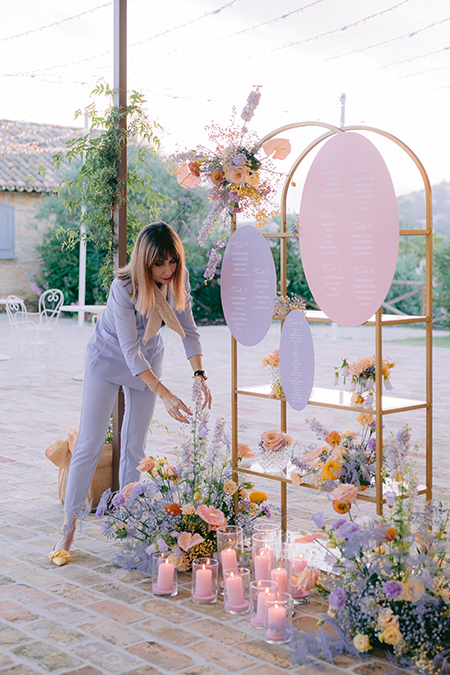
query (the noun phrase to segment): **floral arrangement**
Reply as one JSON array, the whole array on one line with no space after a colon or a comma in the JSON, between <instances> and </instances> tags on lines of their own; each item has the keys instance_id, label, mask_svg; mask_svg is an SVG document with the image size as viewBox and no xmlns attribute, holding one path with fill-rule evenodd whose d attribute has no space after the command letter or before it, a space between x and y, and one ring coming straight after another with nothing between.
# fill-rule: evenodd
<instances>
[{"instance_id":1,"label":"floral arrangement","mask_svg":"<svg viewBox=\"0 0 450 675\"><path fill-rule=\"evenodd\" d=\"M274 303L274 307L272 313L272 318L276 316L287 316L290 311L297 310L304 312L306 307L305 302L301 297L296 294L292 293L286 296L283 296L278 293Z\"/></svg>"},{"instance_id":2,"label":"floral arrangement","mask_svg":"<svg viewBox=\"0 0 450 675\"><path fill-rule=\"evenodd\" d=\"M402 466L403 479L399 489L400 499L395 499L393 493L386 493L388 512L386 516L363 523L355 522L349 509L347 518L340 518L330 525L326 524L321 513L312 517L319 530L315 538L321 537L328 551L327 560L332 563L335 576L327 580L326 588L320 578L317 582L318 591L328 597L329 607L326 622L331 626L334 639L341 643L346 640L348 652L365 653L381 643L387 646L403 666L414 666L426 674L443 672L447 663L450 644L450 570L448 550L450 511L439 502L429 503L419 511L415 505L416 481L409 467ZM298 634L294 646L294 662L305 662L307 654L317 653L313 639L308 638L308 645Z\"/></svg>"},{"instance_id":3,"label":"floral arrangement","mask_svg":"<svg viewBox=\"0 0 450 675\"><path fill-rule=\"evenodd\" d=\"M299 458L295 457L290 461L295 468L291 473L290 477L294 484L300 484L305 474L313 474L319 487L326 492L335 488L340 484L352 484L359 490L365 490L375 479L376 466L375 457L376 451L375 422L371 413L363 412L357 416L356 420L362 428L359 434L353 430L348 430L342 433L335 430L330 431L314 418L310 423L310 428L322 443L318 448L307 450L305 454Z\"/></svg>"},{"instance_id":4,"label":"floral arrangement","mask_svg":"<svg viewBox=\"0 0 450 675\"><path fill-rule=\"evenodd\" d=\"M283 472L288 462L291 452L290 448L293 442L292 437L285 432L274 429L263 433L261 436L257 453L258 462L264 471L279 474Z\"/></svg>"},{"instance_id":5,"label":"floral arrangement","mask_svg":"<svg viewBox=\"0 0 450 675\"><path fill-rule=\"evenodd\" d=\"M354 392L351 400L352 404L364 404L368 406L372 406L374 398L374 393L376 377L376 362L374 356L367 356L359 358L355 361L350 363L344 358L340 367L335 367L334 385L338 387L341 374L345 386L347 378L350 378L350 388ZM391 391L393 387L390 380L392 368L397 365L388 358L382 358L382 375L386 390Z\"/></svg>"},{"instance_id":6,"label":"floral arrangement","mask_svg":"<svg viewBox=\"0 0 450 675\"><path fill-rule=\"evenodd\" d=\"M271 395L275 397L284 397L284 392L281 380L281 376L279 366L279 349L276 349L272 352L264 356L261 363L262 367L268 366L271 384Z\"/></svg>"},{"instance_id":7,"label":"floral arrangement","mask_svg":"<svg viewBox=\"0 0 450 675\"><path fill-rule=\"evenodd\" d=\"M156 551L170 551L177 559L179 570L189 570L193 559L203 556L212 557L217 549L216 528L228 524L240 524L244 530L244 537L251 537L253 519L263 516L271 517L266 494L260 491L250 491L254 486L247 481L240 485L233 480L230 453L223 443L224 419L218 419L209 440L208 411L202 408L201 391L198 378L194 378L193 391L194 406L176 464L172 464L164 457L146 457L138 467L142 475L141 481L127 486L120 492L113 494L109 491L104 493L96 512L97 518L103 518L103 533L108 537L121 541L122 547L117 562L121 566L146 572L151 571L151 554ZM238 494L238 514L236 519L234 508L234 496Z\"/></svg>"},{"instance_id":8,"label":"floral arrangement","mask_svg":"<svg viewBox=\"0 0 450 675\"><path fill-rule=\"evenodd\" d=\"M199 233L198 242L202 247L214 232L220 233L209 254L209 261L204 274L206 280L211 280L214 276L221 257L220 249L224 247L230 230L230 216L241 212L247 219L255 219L259 224L263 224L278 214L278 209L270 204L270 199L275 195L276 173L271 159L283 159L288 156L291 146L287 139L270 139L262 145L256 135L248 130L247 123L251 120L260 101L261 94L258 86L249 96L240 116L244 123L241 128L235 121L236 111L234 107L230 126L224 129L214 123L208 128L210 141L216 146L213 151L199 145L195 150L184 151L172 156L170 170L176 172L178 182L181 186L192 189L202 184L206 186L211 204L209 213ZM260 156L261 148L266 156Z\"/></svg>"}]
</instances>

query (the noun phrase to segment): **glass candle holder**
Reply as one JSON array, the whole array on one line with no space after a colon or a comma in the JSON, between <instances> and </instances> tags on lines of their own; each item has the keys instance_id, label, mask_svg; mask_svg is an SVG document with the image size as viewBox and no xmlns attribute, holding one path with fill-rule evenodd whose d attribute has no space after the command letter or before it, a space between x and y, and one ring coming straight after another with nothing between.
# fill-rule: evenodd
<instances>
[{"instance_id":1,"label":"glass candle holder","mask_svg":"<svg viewBox=\"0 0 450 675\"><path fill-rule=\"evenodd\" d=\"M278 592L284 593L288 593L289 567L289 562L282 558L276 564L270 571L270 579L277 583L278 588Z\"/></svg>"},{"instance_id":2,"label":"glass candle holder","mask_svg":"<svg viewBox=\"0 0 450 675\"><path fill-rule=\"evenodd\" d=\"M211 604L217 602L218 584L218 569L219 565L218 561L212 558L202 557L192 561L192 577L191 596L194 602Z\"/></svg>"},{"instance_id":3,"label":"glass candle holder","mask_svg":"<svg viewBox=\"0 0 450 675\"><path fill-rule=\"evenodd\" d=\"M222 579L220 585L222 590L224 586L225 574L225 570L231 570L236 573L243 556L243 529L239 526L228 525L217 528L217 549L220 566L222 573Z\"/></svg>"},{"instance_id":4,"label":"glass candle holder","mask_svg":"<svg viewBox=\"0 0 450 675\"><path fill-rule=\"evenodd\" d=\"M289 579L295 580L293 579L292 575L300 575L306 568L308 563L306 557L302 554L294 554L291 557L289 563ZM299 588L289 581L288 584L288 591L292 596L294 605L309 602L309 591Z\"/></svg>"},{"instance_id":5,"label":"glass candle holder","mask_svg":"<svg viewBox=\"0 0 450 675\"><path fill-rule=\"evenodd\" d=\"M277 551L277 533L265 534L257 533L252 535L252 550L253 572L255 580L271 580L270 572L276 563Z\"/></svg>"},{"instance_id":6,"label":"glass candle holder","mask_svg":"<svg viewBox=\"0 0 450 675\"><path fill-rule=\"evenodd\" d=\"M290 642L292 635L292 596L288 593L276 592L274 599L264 601L264 636L267 643L274 644L282 644Z\"/></svg>"},{"instance_id":7,"label":"glass candle holder","mask_svg":"<svg viewBox=\"0 0 450 675\"><path fill-rule=\"evenodd\" d=\"M252 625L257 628L264 628L264 602L267 600L273 600L277 591L277 586L276 582L265 580L257 580L250 583L250 620Z\"/></svg>"},{"instance_id":8,"label":"glass candle holder","mask_svg":"<svg viewBox=\"0 0 450 675\"><path fill-rule=\"evenodd\" d=\"M237 571L231 570L225 570L224 599L224 604L225 612L232 614L244 614L250 611L250 569L243 567L238 567Z\"/></svg>"},{"instance_id":9,"label":"glass candle holder","mask_svg":"<svg viewBox=\"0 0 450 675\"><path fill-rule=\"evenodd\" d=\"M164 552L152 553L152 590L155 595L169 597L176 596L178 592L177 565L177 558L172 554Z\"/></svg>"},{"instance_id":10,"label":"glass candle holder","mask_svg":"<svg viewBox=\"0 0 450 675\"><path fill-rule=\"evenodd\" d=\"M271 521L267 519L263 518L258 518L253 524L253 534L260 536L264 535L268 538L276 542L273 546L277 551L280 549L281 543L281 528L279 523Z\"/></svg>"}]
</instances>

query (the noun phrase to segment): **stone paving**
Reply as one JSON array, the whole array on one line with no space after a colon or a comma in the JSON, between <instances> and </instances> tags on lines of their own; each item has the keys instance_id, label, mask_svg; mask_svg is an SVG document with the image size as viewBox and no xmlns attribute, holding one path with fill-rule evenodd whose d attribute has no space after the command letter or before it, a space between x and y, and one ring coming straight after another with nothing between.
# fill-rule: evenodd
<instances>
[{"instance_id":1,"label":"stone paving","mask_svg":"<svg viewBox=\"0 0 450 675\"><path fill-rule=\"evenodd\" d=\"M55 344L47 351L40 347L18 350L4 314L0 314L0 355L10 357L0 361L1 416L0 463L0 675L31 675L49 673L73 675L183 673L190 675L218 675L222 673L269 675L283 672L367 675L396 672L379 653L371 653L369 660L356 660L346 656L336 657L335 664L301 667L291 665L288 646L268 646L246 617L233 617L224 613L221 600L215 605L196 605L190 599L190 575L182 575L179 596L169 599L153 597L149 578L114 566L115 545L101 538L99 522L91 515L76 538L70 564L58 569L50 564L47 556L58 535L63 509L57 498L57 469L44 456L45 448L57 438L64 438L70 426L78 426L82 382L72 377L82 374L83 352L93 327L78 327L75 320L61 319L60 339L65 362ZM317 361L316 386L326 386L332 382L333 368L344 356L351 359L374 352L373 328L339 329L334 339L329 325L312 325ZM385 353L399 363L393 374L395 394L420 399L424 397L424 347L406 345L402 340L424 334L419 328L400 327L385 329ZM450 350L434 349L434 477L436 489L449 497L447 442L450 421L446 409ZM204 327L201 332L214 400L212 415L230 419L230 341L227 327ZM261 432L278 425L278 402L242 396L239 412L240 439L255 446ZM165 383L188 403L190 398L190 369L175 334L166 334ZM274 324L264 342L252 349L239 348L240 380L241 384L264 384L267 375L260 365L261 356L278 346L278 327ZM304 419L313 415L325 423L343 430L354 425L354 414L309 407L305 412L288 414L290 432L306 444L313 440ZM307 527L310 514L325 507L324 497L304 488L289 488L289 527ZM418 445L418 470L423 470L425 414L418 410L407 417L395 414L386 418L387 431L409 422ZM302 630L313 629L324 606L317 596L295 613L294 622ZM176 434L168 436L162 428L154 428L148 439L148 453L172 453L180 440ZM267 490L275 503L278 498L277 485L258 479L257 486ZM174 427L160 404L155 414L158 422ZM361 505L361 513L372 512L372 505Z\"/></svg>"}]
</instances>

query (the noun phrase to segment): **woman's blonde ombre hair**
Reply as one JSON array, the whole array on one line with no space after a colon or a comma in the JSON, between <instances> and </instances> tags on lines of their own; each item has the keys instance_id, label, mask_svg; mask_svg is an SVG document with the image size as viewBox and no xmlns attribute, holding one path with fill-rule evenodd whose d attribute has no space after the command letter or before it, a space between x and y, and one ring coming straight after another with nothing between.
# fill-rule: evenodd
<instances>
[{"instance_id":1,"label":"woman's blonde ombre hair","mask_svg":"<svg viewBox=\"0 0 450 675\"><path fill-rule=\"evenodd\" d=\"M133 300L137 298L136 309L144 315L148 315L154 303L154 294L151 271L153 265L157 262L163 262L168 258L177 259L177 266L169 286L173 293L175 301L175 307L177 311L183 311L185 307L186 297L184 280L185 260L184 248L178 235L171 226L161 221L145 226L138 235L130 261L126 266L118 270L116 275L120 280L131 280L132 289L130 294Z\"/></svg>"}]
</instances>

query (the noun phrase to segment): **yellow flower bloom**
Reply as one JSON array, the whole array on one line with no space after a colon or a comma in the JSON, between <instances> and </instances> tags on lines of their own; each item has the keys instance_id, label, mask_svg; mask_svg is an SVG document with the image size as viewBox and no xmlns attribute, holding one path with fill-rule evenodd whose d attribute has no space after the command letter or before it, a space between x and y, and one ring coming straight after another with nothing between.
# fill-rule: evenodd
<instances>
[{"instance_id":1,"label":"yellow flower bloom","mask_svg":"<svg viewBox=\"0 0 450 675\"><path fill-rule=\"evenodd\" d=\"M422 582L418 578L410 577L407 581L403 583L403 590L401 595L399 599L411 602L415 602L421 598L425 592L425 589Z\"/></svg>"},{"instance_id":2,"label":"yellow flower bloom","mask_svg":"<svg viewBox=\"0 0 450 675\"><path fill-rule=\"evenodd\" d=\"M255 490L250 493L249 498L252 503L259 504L267 500L267 495L265 492L261 491L255 491Z\"/></svg>"},{"instance_id":3,"label":"yellow flower bloom","mask_svg":"<svg viewBox=\"0 0 450 675\"><path fill-rule=\"evenodd\" d=\"M234 480L230 479L225 479L223 485L224 492L230 495L234 495L238 488L238 486Z\"/></svg>"},{"instance_id":4,"label":"yellow flower bloom","mask_svg":"<svg viewBox=\"0 0 450 675\"><path fill-rule=\"evenodd\" d=\"M398 628L398 616L394 615L390 607L385 607L380 610L377 621L378 625L382 628L386 628L389 626L394 626Z\"/></svg>"},{"instance_id":5,"label":"yellow flower bloom","mask_svg":"<svg viewBox=\"0 0 450 675\"><path fill-rule=\"evenodd\" d=\"M370 425L373 421L373 416L371 413L365 412L366 413L361 413L357 416L356 421L363 426Z\"/></svg>"},{"instance_id":6,"label":"yellow flower bloom","mask_svg":"<svg viewBox=\"0 0 450 675\"><path fill-rule=\"evenodd\" d=\"M183 515L193 515L195 512L195 507L193 504L189 503L188 503L181 506L181 510Z\"/></svg>"},{"instance_id":7,"label":"yellow flower bloom","mask_svg":"<svg viewBox=\"0 0 450 675\"><path fill-rule=\"evenodd\" d=\"M323 465L321 473L323 477L327 480L334 480L338 478L342 475L343 469L342 465L338 459L330 459Z\"/></svg>"},{"instance_id":8,"label":"yellow flower bloom","mask_svg":"<svg viewBox=\"0 0 450 675\"><path fill-rule=\"evenodd\" d=\"M354 646L358 651L362 653L372 649L368 636L360 633L359 633L354 636L353 641Z\"/></svg>"},{"instance_id":9,"label":"yellow flower bloom","mask_svg":"<svg viewBox=\"0 0 450 675\"><path fill-rule=\"evenodd\" d=\"M402 635L398 627L394 625L390 625L385 628L379 639L387 644L392 645L398 645L402 639Z\"/></svg>"}]
</instances>

